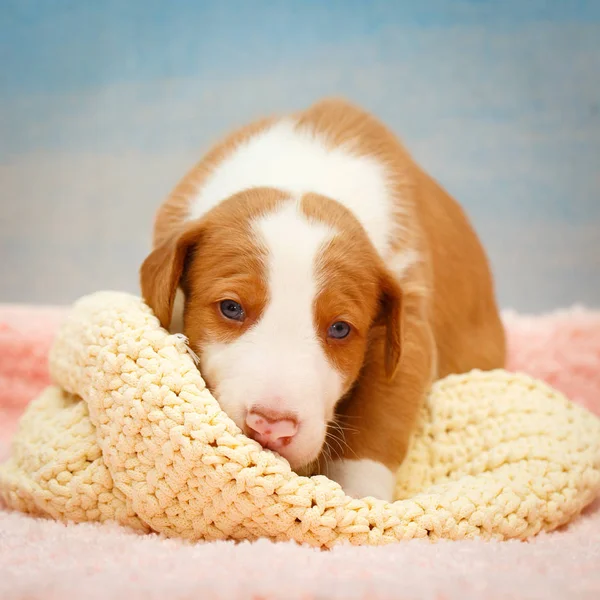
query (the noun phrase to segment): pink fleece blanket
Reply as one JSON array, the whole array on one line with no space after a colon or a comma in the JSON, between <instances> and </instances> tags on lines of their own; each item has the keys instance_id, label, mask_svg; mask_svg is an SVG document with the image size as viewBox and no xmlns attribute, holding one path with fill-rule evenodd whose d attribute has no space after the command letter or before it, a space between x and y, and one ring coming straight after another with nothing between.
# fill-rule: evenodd
<instances>
[{"instance_id":1,"label":"pink fleece blanket","mask_svg":"<svg viewBox=\"0 0 600 600\"><path fill-rule=\"evenodd\" d=\"M525 599L600 599L600 501L596 501L580 518L562 530L527 542L484 543L479 541L430 543L416 540L381 548L338 548L326 553L289 543L277 544L266 541L238 544L223 542L192 545L158 536L141 537L114 526L86 525L65 525L14 514L0 508L0 600L27 599L187 599L345 599ZM509 368L523 370L550 383L578 402L600 415L600 312L575 309L536 317L505 313L510 349ZM0 459L8 453L11 436L24 405L48 383L45 357L63 313L63 308L0 307Z\"/></svg>"}]
</instances>

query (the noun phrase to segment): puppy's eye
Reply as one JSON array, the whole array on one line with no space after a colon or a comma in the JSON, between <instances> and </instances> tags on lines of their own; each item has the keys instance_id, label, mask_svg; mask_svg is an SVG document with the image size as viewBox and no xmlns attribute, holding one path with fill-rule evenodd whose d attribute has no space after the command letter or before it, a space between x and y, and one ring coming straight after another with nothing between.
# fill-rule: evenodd
<instances>
[{"instance_id":1,"label":"puppy's eye","mask_svg":"<svg viewBox=\"0 0 600 600\"><path fill-rule=\"evenodd\" d=\"M328 330L328 337L335 339L342 339L346 338L349 334L351 330L350 326L348 323L341 321L333 323Z\"/></svg>"},{"instance_id":2,"label":"puppy's eye","mask_svg":"<svg viewBox=\"0 0 600 600\"><path fill-rule=\"evenodd\" d=\"M221 312L224 317L230 320L243 321L245 317L244 311L241 305L237 302L233 300L228 300L221 301L219 306Z\"/></svg>"}]
</instances>

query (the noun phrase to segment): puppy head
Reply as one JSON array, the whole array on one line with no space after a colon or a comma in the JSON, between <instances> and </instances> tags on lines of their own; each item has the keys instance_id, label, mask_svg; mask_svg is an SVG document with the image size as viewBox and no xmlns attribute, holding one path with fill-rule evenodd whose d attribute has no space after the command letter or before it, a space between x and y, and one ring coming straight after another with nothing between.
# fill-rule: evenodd
<instances>
[{"instance_id":1,"label":"puppy head","mask_svg":"<svg viewBox=\"0 0 600 600\"><path fill-rule=\"evenodd\" d=\"M383 327L386 332L386 373L393 376L401 353L401 290L380 259L359 223L342 205L326 198L308 195L298 201L275 189L252 189L227 199L198 221L188 223L148 256L141 268L141 293L166 329L170 326L176 289L180 286L185 295L184 332L199 356L202 375L224 410L246 434L282 454L296 470L317 459L324 443L328 422L333 419L335 406L359 376L372 328Z\"/></svg>"}]
</instances>

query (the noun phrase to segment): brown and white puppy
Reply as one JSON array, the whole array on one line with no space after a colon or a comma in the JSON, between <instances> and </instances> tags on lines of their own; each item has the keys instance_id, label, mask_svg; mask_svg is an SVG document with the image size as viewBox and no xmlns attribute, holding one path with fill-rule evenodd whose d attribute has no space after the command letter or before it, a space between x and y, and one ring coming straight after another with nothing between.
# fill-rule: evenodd
<instances>
[{"instance_id":1,"label":"brown and white puppy","mask_svg":"<svg viewBox=\"0 0 600 600\"><path fill-rule=\"evenodd\" d=\"M448 374L504 366L505 342L486 254L460 206L414 162L398 140L378 119L342 99L325 99L303 111L250 124L214 147L188 174L157 211L154 234L154 248L141 267L141 292L165 328L183 332L200 358L200 371L224 410L246 434L285 457L298 472L328 474L351 496L393 499L394 474L404 458L419 408L433 380Z\"/></svg>"}]
</instances>

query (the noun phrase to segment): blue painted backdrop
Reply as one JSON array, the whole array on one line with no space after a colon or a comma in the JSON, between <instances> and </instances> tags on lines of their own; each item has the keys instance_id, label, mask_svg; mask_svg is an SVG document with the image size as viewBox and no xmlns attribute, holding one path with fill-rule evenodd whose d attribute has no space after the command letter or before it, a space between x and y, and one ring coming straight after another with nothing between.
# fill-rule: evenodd
<instances>
[{"instance_id":1,"label":"blue painted backdrop","mask_svg":"<svg viewBox=\"0 0 600 600\"><path fill-rule=\"evenodd\" d=\"M101 287L137 291L137 268L148 249L153 212L161 199L214 139L230 128L266 112L299 108L325 94L344 94L375 112L395 129L419 161L463 203L486 244L494 266L501 305L531 312L579 303L600 306L600 0L546 0L298 1L86 0L4 0L0 4L0 282L0 301L49 303L66 302Z\"/></svg>"}]
</instances>

